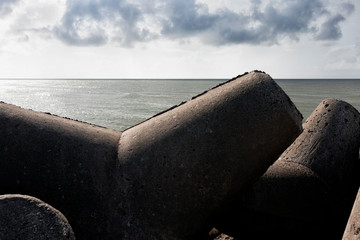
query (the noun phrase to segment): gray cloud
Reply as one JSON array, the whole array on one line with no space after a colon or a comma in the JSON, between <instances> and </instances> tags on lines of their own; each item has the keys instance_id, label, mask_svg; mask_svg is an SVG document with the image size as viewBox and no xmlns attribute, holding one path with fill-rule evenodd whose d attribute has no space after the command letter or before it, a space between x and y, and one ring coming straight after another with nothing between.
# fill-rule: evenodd
<instances>
[{"instance_id":1,"label":"gray cloud","mask_svg":"<svg viewBox=\"0 0 360 240\"><path fill-rule=\"evenodd\" d=\"M146 39L149 33L145 30L138 27L137 24L143 17L139 8L136 6L124 0L82 1L84 0L67 0L67 10L60 25L55 28L56 36L66 43L72 45L102 45L109 41L114 41L119 42L125 46L131 45L132 43Z\"/></svg>"},{"instance_id":2,"label":"gray cloud","mask_svg":"<svg viewBox=\"0 0 360 240\"><path fill-rule=\"evenodd\" d=\"M162 29L162 34L166 36L173 37L183 37L192 36L210 29L218 22L220 16L212 14L209 14L208 8L203 4L196 4L194 0L169 0L163 2L162 8L163 8L161 12L165 12Z\"/></svg>"},{"instance_id":3,"label":"gray cloud","mask_svg":"<svg viewBox=\"0 0 360 240\"><path fill-rule=\"evenodd\" d=\"M291 4L283 4L286 6L279 8L269 4L261 11L254 7L252 12L246 15L244 14L236 14L228 10L225 12L218 13L218 18L221 20L217 22L213 31L213 36L215 36L213 43L216 44L242 43L257 44L265 43L266 44L275 44L281 37L288 37L292 39L298 39L299 34L305 33L313 31L311 24L316 16L320 15L323 10L323 6L320 1L314 0L302 0L300 1L292 1Z\"/></svg>"},{"instance_id":4,"label":"gray cloud","mask_svg":"<svg viewBox=\"0 0 360 240\"><path fill-rule=\"evenodd\" d=\"M352 14L355 10L355 6L353 4L346 2L348 3L342 3L341 7L344 12L344 14L348 15Z\"/></svg>"},{"instance_id":5,"label":"gray cloud","mask_svg":"<svg viewBox=\"0 0 360 240\"><path fill-rule=\"evenodd\" d=\"M271 45L276 44L283 38L298 40L302 34L312 34L315 40L338 40L342 35L340 23L346 20L348 16L354 12L355 6L350 2L342 3L333 8L337 3L323 0L271 0L266 4L259 0L253 0L249 1L250 6L247 12L234 9L223 8L210 12L206 4L199 3L194 0L153 0L150 5L146 0L133 1L127 0L108 0L96 1L68 0L66 12L60 24L55 29L56 36L67 44L74 45L100 45L110 42L114 42L128 47L138 42L148 41L159 38L181 40L194 37L205 43L213 45L238 44L266 44Z\"/></svg>"},{"instance_id":6,"label":"gray cloud","mask_svg":"<svg viewBox=\"0 0 360 240\"><path fill-rule=\"evenodd\" d=\"M316 39L321 40L335 40L339 39L342 35L341 29L340 28L339 23L345 20L345 16L344 18L341 14L336 14L338 15L333 16L326 21L321 25L320 31L316 37Z\"/></svg>"},{"instance_id":7,"label":"gray cloud","mask_svg":"<svg viewBox=\"0 0 360 240\"><path fill-rule=\"evenodd\" d=\"M1 0L0 3L0 17L4 16L12 12L12 6L20 0Z\"/></svg>"}]
</instances>

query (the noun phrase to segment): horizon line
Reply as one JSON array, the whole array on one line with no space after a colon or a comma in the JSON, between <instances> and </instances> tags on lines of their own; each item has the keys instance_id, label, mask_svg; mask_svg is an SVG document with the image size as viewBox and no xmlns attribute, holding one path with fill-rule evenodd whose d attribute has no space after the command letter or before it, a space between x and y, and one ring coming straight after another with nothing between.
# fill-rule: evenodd
<instances>
[{"instance_id":1,"label":"horizon line","mask_svg":"<svg viewBox=\"0 0 360 240\"><path fill-rule=\"evenodd\" d=\"M160 78L97 78L99 77L93 78L82 78L84 77L76 78L69 77L63 78L64 77L56 78L43 78L28 77L30 78L22 77L14 77L8 78L4 77L0 77L0 80L208 80L212 80L216 81L217 80L229 80L233 78L179 78L168 78L164 77ZM314 78L308 77L310 78L292 78L282 77L278 78L272 77L272 79L277 80L360 80L360 76L359 78L338 78L340 77L326 78L322 77Z\"/></svg>"}]
</instances>

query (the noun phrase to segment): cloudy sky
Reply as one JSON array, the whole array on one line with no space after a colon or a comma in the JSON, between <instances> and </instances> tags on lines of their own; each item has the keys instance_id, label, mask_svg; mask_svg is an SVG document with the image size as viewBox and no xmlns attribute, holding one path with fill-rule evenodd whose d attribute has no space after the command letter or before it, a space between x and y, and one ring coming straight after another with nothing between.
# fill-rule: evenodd
<instances>
[{"instance_id":1,"label":"cloudy sky","mask_svg":"<svg viewBox=\"0 0 360 240\"><path fill-rule=\"evenodd\" d=\"M360 1L354 0L158 0L0 0L0 78L191 78L230 78L247 71L257 69L265 71L275 78L360 78Z\"/></svg>"}]
</instances>

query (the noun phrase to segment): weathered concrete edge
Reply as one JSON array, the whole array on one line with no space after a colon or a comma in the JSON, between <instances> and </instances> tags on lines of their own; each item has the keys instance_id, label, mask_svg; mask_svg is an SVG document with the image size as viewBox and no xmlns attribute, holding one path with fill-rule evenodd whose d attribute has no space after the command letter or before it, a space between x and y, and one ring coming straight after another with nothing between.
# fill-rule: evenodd
<instances>
[{"instance_id":1,"label":"weathered concrete edge","mask_svg":"<svg viewBox=\"0 0 360 240\"><path fill-rule=\"evenodd\" d=\"M190 101L191 101L205 94L210 91L220 87L224 85L247 75L251 73L262 73L268 75L273 81L273 79L270 75L263 71L259 70L254 70L249 72L245 72L236 76L219 84L192 97L190 100L184 101L165 110L158 113L134 125L123 130L124 133L127 130L137 126L145 122L165 113L170 111L183 105ZM283 89L274 81L274 82L277 86L283 90L288 100L295 108L296 113L300 115L303 120L303 116L291 99Z\"/></svg>"},{"instance_id":2,"label":"weathered concrete edge","mask_svg":"<svg viewBox=\"0 0 360 240\"><path fill-rule=\"evenodd\" d=\"M40 111L29 108L25 108L21 106L6 102L2 101L0 101L0 104L4 104L19 108L25 110L31 111L31 112L44 114L50 116L55 117L66 120L73 121L77 123L85 124L94 127L99 127L97 128L107 129L119 132L122 132L120 131L114 130L107 127L84 121L72 118L61 116L48 112Z\"/></svg>"}]
</instances>

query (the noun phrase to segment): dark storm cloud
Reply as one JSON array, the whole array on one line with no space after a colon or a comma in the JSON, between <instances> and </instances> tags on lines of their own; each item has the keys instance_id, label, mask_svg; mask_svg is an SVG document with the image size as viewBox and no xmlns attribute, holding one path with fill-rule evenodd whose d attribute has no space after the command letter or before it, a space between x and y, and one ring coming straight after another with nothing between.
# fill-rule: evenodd
<instances>
[{"instance_id":1,"label":"dark storm cloud","mask_svg":"<svg viewBox=\"0 0 360 240\"><path fill-rule=\"evenodd\" d=\"M20 0L0 0L0 17L4 16L12 12L12 8L14 4L18 2Z\"/></svg>"},{"instance_id":2,"label":"dark storm cloud","mask_svg":"<svg viewBox=\"0 0 360 240\"><path fill-rule=\"evenodd\" d=\"M66 12L61 23L55 30L58 37L69 45L100 45L110 42L116 42L124 46L131 46L137 42L149 41L158 38L181 40L192 37L199 38L202 42L213 45L238 44L244 43L249 44L264 44L271 45L276 44L283 38L298 40L301 34L312 34L315 40L338 40L342 35L340 22L345 21L348 16L354 12L354 4L349 2L339 4L335 6L333 2L321 0L272 0L263 5L261 0L250 0L248 11L224 8L210 12L206 4L197 2L193 0L155 0L151 2L140 0L136 1L122 0L68 0Z\"/></svg>"}]
</instances>

